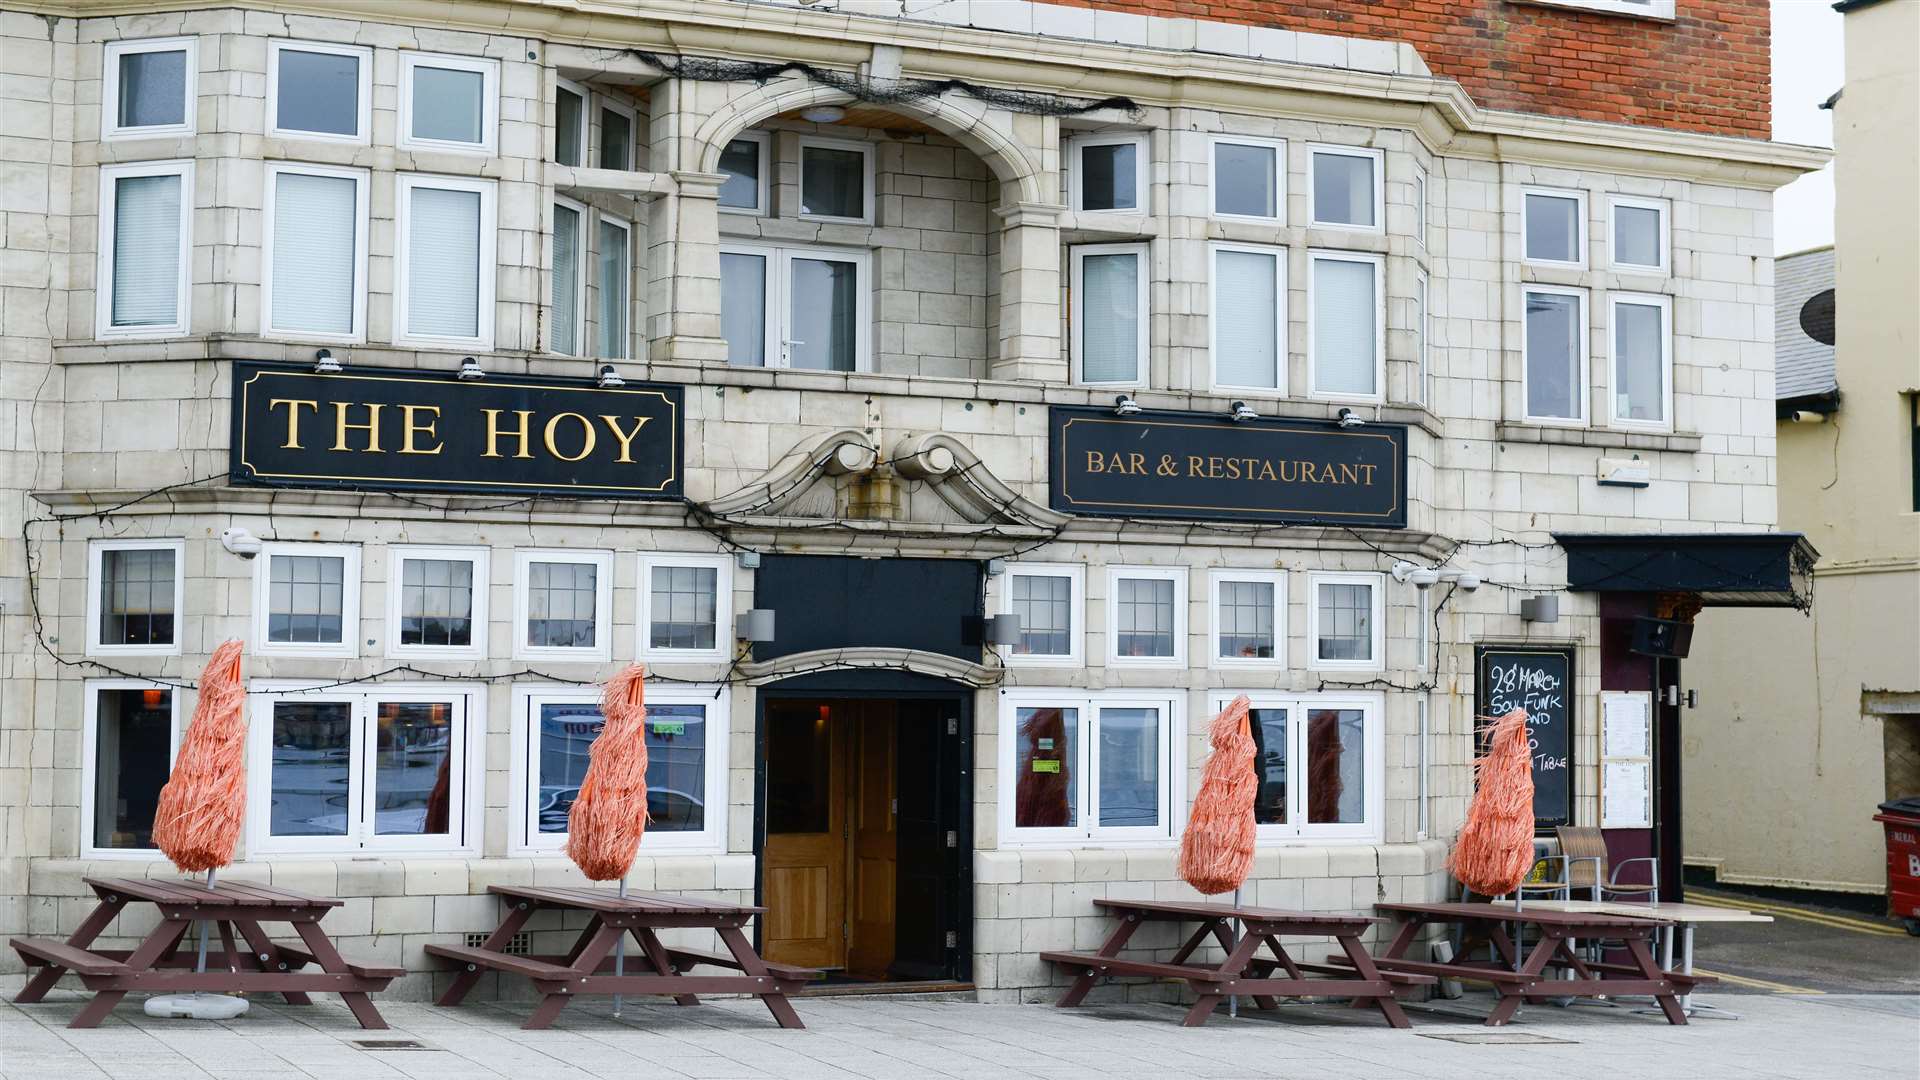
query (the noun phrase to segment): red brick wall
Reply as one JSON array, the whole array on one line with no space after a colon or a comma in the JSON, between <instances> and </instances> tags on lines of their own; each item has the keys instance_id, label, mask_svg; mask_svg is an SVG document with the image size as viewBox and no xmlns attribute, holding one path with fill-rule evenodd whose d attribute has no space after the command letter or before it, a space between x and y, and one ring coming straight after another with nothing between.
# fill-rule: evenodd
<instances>
[{"instance_id":1,"label":"red brick wall","mask_svg":"<svg viewBox=\"0 0 1920 1080\"><path fill-rule=\"evenodd\" d=\"M1459 81L1476 102L1488 108L1766 139L1770 133L1770 32L1767 0L1678 0L1673 23L1504 0L1333 0L1322 4L1287 0L1049 0L1058 3L1155 15L1252 24L1305 32L1402 41L1412 44L1435 74Z\"/></svg>"}]
</instances>

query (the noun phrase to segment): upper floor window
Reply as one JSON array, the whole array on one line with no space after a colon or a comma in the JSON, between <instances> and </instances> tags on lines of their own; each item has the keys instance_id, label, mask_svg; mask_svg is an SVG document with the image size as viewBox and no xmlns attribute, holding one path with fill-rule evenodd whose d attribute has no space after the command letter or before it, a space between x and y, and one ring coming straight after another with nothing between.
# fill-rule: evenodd
<instances>
[{"instance_id":1,"label":"upper floor window","mask_svg":"<svg viewBox=\"0 0 1920 1080\"><path fill-rule=\"evenodd\" d=\"M1214 215L1277 222L1283 218L1285 201L1285 143L1280 141L1240 137L1214 136L1211 141L1211 184Z\"/></svg>"},{"instance_id":2,"label":"upper floor window","mask_svg":"<svg viewBox=\"0 0 1920 1080\"><path fill-rule=\"evenodd\" d=\"M1000 611L1018 616L1021 622L1021 640L1008 648L1007 663L1079 666L1083 655L1084 626L1084 566L1063 564L1012 564L1006 569Z\"/></svg>"},{"instance_id":3,"label":"upper floor window","mask_svg":"<svg viewBox=\"0 0 1920 1080\"><path fill-rule=\"evenodd\" d=\"M1671 425L1672 367L1671 318L1671 298L1657 295L1617 293L1610 295L1613 369L1612 376L1613 419L1614 426L1665 429Z\"/></svg>"},{"instance_id":4,"label":"upper floor window","mask_svg":"<svg viewBox=\"0 0 1920 1080\"><path fill-rule=\"evenodd\" d=\"M276 40L268 42L268 88L269 134L278 137L361 143L370 141L372 50L358 46Z\"/></svg>"},{"instance_id":5,"label":"upper floor window","mask_svg":"<svg viewBox=\"0 0 1920 1080\"><path fill-rule=\"evenodd\" d=\"M1410 390L1409 399L1417 404L1426 405L1430 400L1430 346L1429 279L1425 272L1417 272L1415 276L1414 307L1412 315L1412 326L1415 336L1414 356L1415 364Z\"/></svg>"},{"instance_id":6,"label":"upper floor window","mask_svg":"<svg viewBox=\"0 0 1920 1080\"><path fill-rule=\"evenodd\" d=\"M348 658L357 656L360 549L355 545L340 545L269 542L255 561L254 586L255 653L268 654Z\"/></svg>"},{"instance_id":7,"label":"upper floor window","mask_svg":"<svg viewBox=\"0 0 1920 1080\"><path fill-rule=\"evenodd\" d=\"M1001 842L1167 841L1174 835L1174 808L1181 804L1179 751L1177 701L1146 692L1008 691L1001 696L999 769L1002 777L999 816Z\"/></svg>"},{"instance_id":8,"label":"upper floor window","mask_svg":"<svg viewBox=\"0 0 1920 1080\"><path fill-rule=\"evenodd\" d=\"M1315 396L1379 399L1381 392L1384 353L1381 280L1384 266L1380 256L1347 252L1317 251L1310 253L1309 308L1309 354L1310 392Z\"/></svg>"},{"instance_id":9,"label":"upper floor window","mask_svg":"<svg viewBox=\"0 0 1920 1080\"><path fill-rule=\"evenodd\" d=\"M1668 222L1668 204L1665 200L1612 195L1608 200L1610 268L1637 273L1665 274L1669 272L1670 229Z\"/></svg>"},{"instance_id":10,"label":"upper floor window","mask_svg":"<svg viewBox=\"0 0 1920 1080\"><path fill-rule=\"evenodd\" d=\"M179 655L178 625L184 597L183 540L97 540L89 547L88 618L87 653L96 655L129 654Z\"/></svg>"},{"instance_id":11,"label":"upper floor window","mask_svg":"<svg viewBox=\"0 0 1920 1080\"><path fill-rule=\"evenodd\" d=\"M1114 666L1183 667L1186 653L1186 572L1184 568L1109 567L1107 585L1108 664Z\"/></svg>"},{"instance_id":12,"label":"upper floor window","mask_svg":"<svg viewBox=\"0 0 1920 1080\"><path fill-rule=\"evenodd\" d=\"M629 356L629 323L631 274L631 224L603 213L598 216L598 274L600 357L623 360Z\"/></svg>"},{"instance_id":13,"label":"upper floor window","mask_svg":"<svg viewBox=\"0 0 1920 1080\"><path fill-rule=\"evenodd\" d=\"M365 280L367 253L368 175L365 170L276 163L267 164L261 312L263 336L286 335L355 342L364 338Z\"/></svg>"},{"instance_id":14,"label":"upper floor window","mask_svg":"<svg viewBox=\"0 0 1920 1080\"><path fill-rule=\"evenodd\" d=\"M586 206L557 196L553 208L553 270L551 278L552 313L549 345L550 351L568 355L580 355L585 321L585 262L587 246L585 240Z\"/></svg>"},{"instance_id":15,"label":"upper floor window","mask_svg":"<svg viewBox=\"0 0 1920 1080\"><path fill-rule=\"evenodd\" d=\"M1675 0L1528 0L1530 2L1549 6L1580 9L1627 16L1636 16L1649 19L1671 20L1675 18L1676 8Z\"/></svg>"},{"instance_id":16,"label":"upper floor window","mask_svg":"<svg viewBox=\"0 0 1920 1080\"><path fill-rule=\"evenodd\" d=\"M490 181L402 173L398 178L398 252L395 293L397 338L401 341L481 349L491 349L494 329L495 225L495 184Z\"/></svg>"},{"instance_id":17,"label":"upper floor window","mask_svg":"<svg viewBox=\"0 0 1920 1080\"><path fill-rule=\"evenodd\" d=\"M101 337L167 336L187 333L189 322L191 232L194 162L184 160L100 167L98 262L96 277L96 329Z\"/></svg>"},{"instance_id":18,"label":"upper floor window","mask_svg":"<svg viewBox=\"0 0 1920 1080\"><path fill-rule=\"evenodd\" d=\"M486 651L489 573L489 550L484 548L446 548L395 546L388 550L387 653L393 658L481 659Z\"/></svg>"},{"instance_id":19,"label":"upper floor window","mask_svg":"<svg viewBox=\"0 0 1920 1080\"><path fill-rule=\"evenodd\" d=\"M603 99L599 116L599 167L625 171L633 169L634 159L636 119L634 112L623 104Z\"/></svg>"},{"instance_id":20,"label":"upper floor window","mask_svg":"<svg viewBox=\"0 0 1920 1080\"><path fill-rule=\"evenodd\" d=\"M758 214L768 214L770 177L769 154L770 139L766 132L746 132L729 141L719 158L719 169L726 177L720 189L718 202L721 210Z\"/></svg>"},{"instance_id":21,"label":"upper floor window","mask_svg":"<svg viewBox=\"0 0 1920 1080\"><path fill-rule=\"evenodd\" d=\"M197 78L197 38L184 37L106 43L103 69L101 138L105 139L159 137L193 134L196 122L195 109Z\"/></svg>"},{"instance_id":22,"label":"upper floor window","mask_svg":"<svg viewBox=\"0 0 1920 1080\"><path fill-rule=\"evenodd\" d=\"M1553 266L1584 268L1586 261L1586 229L1585 194L1580 192L1528 189L1523 194L1523 257L1525 262Z\"/></svg>"},{"instance_id":23,"label":"upper floor window","mask_svg":"<svg viewBox=\"0 0 1920 1080\"><path fill-rule=\"evenodd\" d=\"M1124 133L1113 135L1089 135L1071 139L1071 205L1075 211L1145 213L1147 209L1147 185L1148 137L1143 133Z\"/></svg>"},{"instance_id":24,"label":"upper floor window","mask_svg":"<svg viewBox=\"0 0 1920 1080\"><path fill-rule=\"evenodd\" d=\"M556 84L554 161L558 164L573 167L583 167L586 162L587 109L588 93L584 88L564 80L558 80Z\"/></svg>"},{"instance_id":25,"label":"upper floor window","mask_svg":"<svg viewBox=\"0 0 1920 1080\"><path fill-rule=\"evenodd\" d=\"M1531 421L1583 423L1587 416L1588 354L1586 295L1583 290L1531 285L1524 291L1525 321L1522 352L1525 417Z\"/></svg>"},{"instance_id":26,"label":"upper floor window","mask_svg":"<svg viewBox=\"0 0 1920 1080\"><path fill-rule=\"evenodd\" d=\"M401 52L400 143L401 148L493 154L498 117L498 61L412 52Z\"/></svg>"},{"instance_id":27,"label":"upper floor window","mask_svg":"<svg viewBox=\"0 0 1920 1080\"><path fill-rule=\"evenodd\" d=\"M1315 573L1310 576L1311 589L1309 619L1311 644L1308 668L1376 670L1384 668L1384 577L1375 573Z\"/></svg>"},{"instance_id":28,"label":"upper floor window","mask_svg":"<svg viewBox=\"0 0 1920 1080\"><path fill-rule=\"evenodd\" d=\"M1117 386L1139 386L1145 383L1148 355L1148 246L1144 244L1079 245L1070 249L1071 295L1071 344L1075 382Z\"/></svg>"},{"instance_id":29,"label":"upper floor window","mask_svg":"<svg viewBox=\"0 0 1920 1080\"><path fill-rule=\"evenodd\" d=\"M658 554L641 556L640 569L642 657L657 661L726 662L734 643L732 627L733 601L730 559L720 556Z\"/></svg>"},{"instance_id":30,"label":"upper floor window","mask_svg":"<svg viewBox=\"0 0 1920 1080\"><path fill-rule=\"evenodd\" d=\"M1413 193L1415 217L1414 222L1414 237L1421 246L1430 246L1429 232L1429 202L1427 173L1418 169L1414 174Z\"/></svg>"},{"instance_id":31,"label":"upper floor window","mask_svg":"<svg viewBox=\"0 0 1920 1080\"><path fill-rule=\"evenodd\" d=\"M1214 387L1231 390L1256 390L1284 393L1286 386L1287 328L1284 248L1218 243L1212 245L1211 351Z\"/></svg>"},{"instance_id":32,"label":"upper floor window","mask_svg":"<svg viewBox=\"0 0 1920 1080\"><path fill-rule=\"evenodd\" d=\"M826 248L775 248L730 244L721 246L721 317L729 364L847 372L868 369L871 290L868 286L869 252Z\"/></svg>"},{"instance_id":33,"label":"upper floor window","mask_svg":"<svg viewBox=\"0 0 1920 1080\"><path fill-rule=\"evenodd\" d=\"M1383 226L1383 152L1377 149L1319 145L1311 149L1310 184L1311 224L1316 225L1379 231Z\"/></svg>"},{"instance_id":34,"label":"upper floor window","mask_svg":"<svg viewBox=\"0 0 1920 1080\"><path fill-rule=\"evenodd\" d=\"M869 143L808 137L800 139L800 217L864 224L871 224L874 218L874 178L873 147Z\"/></svg>"}]
</instances>

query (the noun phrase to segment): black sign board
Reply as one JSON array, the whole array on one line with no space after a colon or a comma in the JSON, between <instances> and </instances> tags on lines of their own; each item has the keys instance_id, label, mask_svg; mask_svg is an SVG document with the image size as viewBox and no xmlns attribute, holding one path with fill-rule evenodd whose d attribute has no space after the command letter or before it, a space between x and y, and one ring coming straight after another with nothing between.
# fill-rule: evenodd
<instances>
[{"instance_id":1,"label":"black sign board","mask_svg":"<svg viewBox=\"0 0 1920 1080\"><path fill-rule=\"evenodd\" d=\"M1574 648L1482 645L1476 647L1476 696L1478 716L1495 718L1518 707L1527 710L1537 832L1572 823L1573 701ZM1475 739L1484 753L1484 730Z\"/></svg>"},{"instance_id":2,"label":"black sign board","mask_svg":"<svg viewBox=\"0 0 1920 1080\"><path fill-rule=\"evenodd\" d=\"M1236 423L1221 415L1180 412L1143 412L1123 418L1109 409L1055 406L1050 412L1051 505L1054 510L1083 515L1341 524L1404 528L1406 521L1406 426L1370 423L1346 429L1333 422L1260 418Z\"/></svg>"},{"instance_id":3,"label":"black sign board","mask_svg":"<svg viewBox=\"0 0 1920 1080\"><path fill-rule=\"evenodd\" d=\"M322 375L304 367L237 361L233 373L230 472L235 483L357 489L546 494L631 499L681 498L683 389L675 385L630 383L618 388L600 388L590 380L497 375L463 382L444 372L362 368Z\"/></svg>"}]
</instances>

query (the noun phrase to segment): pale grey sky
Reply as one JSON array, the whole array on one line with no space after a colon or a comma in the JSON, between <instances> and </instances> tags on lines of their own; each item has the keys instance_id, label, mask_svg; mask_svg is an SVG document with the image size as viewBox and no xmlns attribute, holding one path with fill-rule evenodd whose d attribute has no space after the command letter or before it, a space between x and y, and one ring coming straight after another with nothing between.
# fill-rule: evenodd
<instances>
[{"instance_id":1,"label":"pale grey sky","mask_svg":"<svg viewBox=\"0 0 1920 1080\"><path fill-rule=\"evenodd\" d=\"M1832 147L1832 112L1818 108L1843 83L1842 15L1832 9L1830 0L1771 0L1772 46L1772 105L1773 139L1779 141ZM1833 242L1834 173L1831 165L1781 188L1775 195L1775 253L1786 254Z\"/></svg>"}]
</instances>

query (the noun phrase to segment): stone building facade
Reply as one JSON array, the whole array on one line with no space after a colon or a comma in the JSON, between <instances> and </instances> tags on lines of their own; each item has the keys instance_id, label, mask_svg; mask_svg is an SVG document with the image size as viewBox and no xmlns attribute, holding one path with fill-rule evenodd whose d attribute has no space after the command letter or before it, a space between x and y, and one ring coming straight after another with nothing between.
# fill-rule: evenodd
<instances>
[{"instance_id":1,"label":"stone building facade","mask_svg":"<svg viewBox=\"0 0 1920 1080\"><path fill-rule=\"evenodd\" d=\"M1060 979L1035 953L1098 942L1097 896L1191 896L1173 867L1215 711L1247 692L1271 746L1261 844L1244 897L1264 905L1364 911L1378 899L1436 899L1471 786L1476 645L1569 648L1571 816L1598 822L1599 694L1633 688L1610 672L1606 618L1654 611L1650 580L1631 603L1576 587L1557 534L1767 534L1775 523L1770 193L1823 155L1755 140L1750 126L1623 125L1491 109L1404 42L1291 30L1285 57L1194 20L1144 16L1116 41L1096 11L1021 3L1032 29L974 27L868 4L827 11L780 3L319 3L186 9L67 0L0 12L4 110L0 528L0 932L65 933L87 907L86 874L173 872L143 845L142 808L194 703L189 685L220 640L249 642L250 824L234 874L346 898L328 924L345 949L407 964L398 993L428 993L425 945L492 928L491 883L580 881L556 843L594 684L635 659L650 665L664 782L631 885L763 901L762 947L841 968L860 933L856 871L787 850L815 811L840 822L794 762L815 751L870 781L826 743L790 742L793 708L858 741L874 701L887 703L889 821L931 759L961 818L899 847L880 906L925 872L942 921L877 969L973 983L984 999L1049 999ZM235 404L256 361L309 371L324 351L353 377L482 369L474 386L591 385L606 366L628 384L680 387L678 499L571 498L237 479ZM1403 527L1063 512L1053 415L1116 403L1231 429L1234 406L1322 431L1391 431L1404 445ZM313 406L309 439L397 447L399 417ZM1012 645L908 640L1003 611L1023 616ZM776 598L777 636L736 655L749 612ZM909 705L963 746L910 753ZM1522 599L1557 595L1558 621L1523 621ZM1067 785L1064 810L1033 809L1045 781ZM1656 44L1670 23L1609 14ZM787 919L817 885L830 914ZM866 622L900 631L886 641L833 629Z\"/></svg>"}]
</instances>

